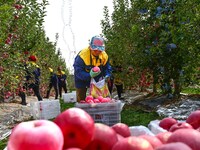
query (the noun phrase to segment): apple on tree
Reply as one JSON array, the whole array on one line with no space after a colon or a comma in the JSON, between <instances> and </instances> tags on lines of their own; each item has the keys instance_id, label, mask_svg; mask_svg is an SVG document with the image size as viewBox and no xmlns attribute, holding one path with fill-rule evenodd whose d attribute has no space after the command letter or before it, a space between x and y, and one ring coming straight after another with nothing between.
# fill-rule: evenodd
<instances>
[{"instance_id":1,"label":"apple on tree","mask_svg":"<svg viewBox=\"0 0 200 150\"><path fill-rule=\"evenodd\" d=\"M34 120L32 121L24 122L20 123L14 127L8 141L7 148L9 150L62 150L64 142L63 136L61 131L59 127L54 123L50 121L46 120Z\"/></svg>"},{"instance_id":2,"label":"apple on tree","mask_svg":"<svg viewBox=\"0 0 200 150\"><path fill-rule=\"evenodd\" d=\"M85 111L83 109L75 107L71 108L70 108L59 114L54 120L54 121L60 128L64 137L64 147L62 148L66 149L71 147L75 147L83 149L90 143L94 134L95 129L94 122L93 118Z\"/></svg>"}]
</instances>

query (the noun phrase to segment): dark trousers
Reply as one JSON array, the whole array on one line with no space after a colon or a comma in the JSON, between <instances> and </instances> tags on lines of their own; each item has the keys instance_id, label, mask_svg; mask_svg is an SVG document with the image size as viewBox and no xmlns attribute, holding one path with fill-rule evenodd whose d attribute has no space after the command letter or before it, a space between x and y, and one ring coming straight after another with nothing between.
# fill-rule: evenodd
<instances>
[{"instance_id":1,"label":"dark trousers","mask_svg":"<svg viewBox=\"0 0 200 150\"><path fill-rule=\"evenodd\" d=\"M117 89L118 98L120 99L121 97L121 95L123 91L123 84L117 85L115 83L115 85Z\"/></svg>"},{"instance_id":2,"label":"dark trousers","mask_svg":"<svg viewBox=\"0 0 200 150\"><path fill-rule=\"evenodd\" d=\"M58 99L58 85L56 84L50 83L48 88L46 98L49 98L50 92L53 86L55 93L55 99Z\"/></svg>"},{"instance_id":3,"label":"dark trousers","mask_svg":"<svg viewBox=\"0 0 200 150\"><path fill-rule=\"evenodd\" d=\"M111 95L112 93L114 80L109 80L108 83L108 88Z\"/></svg>"},{"instance_id":4,"label":"dark trousers","mask_svg":"<svg viewBox=\"0 0 200 150\"><path fill-rule=\"evenodd\" d=\"M76 90L77 102L80 102L81 100L85 100L86 96L87 88L77 88Z\"/></svg>"},{"instance_id":5,"label":"dark trousers","mask_svg":"<svg viewBox=\"0 0 200 150\"><path fill-rule=\"evenodd\" d=\"M38 101L42 101L42 97L39 90L39 85L37 84L28 84L30 85L25 85L23 88L27 90L28 89L32 88L36 97L37 97ZM19 96L21 97L22 102L21 103L22 105L26 105L26 97L25 92L21 92L23 91L19 92Z\"/></svg>"},{"instance_id":6,"label":"dark trousers","mask_svg":"<svg viewBox=\"0 0 200 150\"><path fill-rule=\"evenodd\" d=\"M59 95L61 99L62 96L62 88L66 94L67 92L67 84L62 82L63 83L60 83L58 84L59 88Z\"/></svg>"}]
</instances>

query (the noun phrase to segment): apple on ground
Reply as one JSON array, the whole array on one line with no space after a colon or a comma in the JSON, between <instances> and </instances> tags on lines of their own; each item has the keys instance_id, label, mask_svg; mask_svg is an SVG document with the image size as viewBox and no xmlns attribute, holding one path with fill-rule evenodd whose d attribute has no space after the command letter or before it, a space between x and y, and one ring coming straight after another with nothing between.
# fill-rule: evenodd
<instances>
[{"instance_id":1,"label":"apple on ground","mask_svg":"<svg viewBox=\"0 0 200 150\"><path fill-rule=\"evenodd\" d=\"M145 135L140 135L139 137L146 139L152 146L154 149L159 146L164 144L155 136L148 135L144 134Z\"/></svg>"},{"instance_id":2,"label":"apple on ground","mask_svg":"<svg viewBox=\"0 0 200 150\"><path fill-rule=\"evenodd\" d=\"M163 132L159 133L156 135L155 135L163 144L167 143L168 139L172 134L172 132L170 132L166 131L168 132Z\"/></svg>"},{"instance_id":3,"label":"apple on ground","mask_svg":"<svg viewBox=\"0 0 200 150\"><path fill-rule=\"evenodd\" d=\"M100 72L100 68L97 66L96 66L92 68L93 72Z\"/></svg>"},{"instance_id":4,"label":"apple on ground","mask_svg":"<svg viewBox=\"0 0 200 150\"><path fill-rule=\"evenodd\" d=\"M184 143L189 146L192 150L199 150L200 148L200 133L194 129L180 129L178 130L177 130L173 132L172 133L172 134L168 139L167 143L180 142Z\"/></svg>"},{"instance_id":5,"label":"apple on ground","mask_svg":"<svg viewBox=\"0 0 200 150\"><path fill-rule=\"evenodd\" d=\"M149 142L143 138L138 137L134 136L129 136L131 137L127 137L119 141L113 146L112 150L153 150L153 148Z\"/></svg>"},{"instance_id":6,"label":"apple on ground","mask_svg":"<svg viewBox=\"0 0 200 150\"><path fill-rule=\"evenodd\" d=\"M112 126L110 127L115 130L115 132L119 134L124 137L128 137L131 136L131 133L129 128L128 125L127 125L124 123L117 123Z\"/></svg>"},{"instance_id":7,"label":"apple on ground","mask_svg":"<svg viewBox=\"0 0 200 150\"><path fill-rule=\"evenodd\" d=\"M9 150L62 150L63 148L64 141L62 133L59 127L53 122L46 120L35 120L31 121L25 122L20 123L14 127L8 141L7 148Z\"/></svg>"},{"instance_id":8,"label":"apple on ground","mask_svg":"<svg viewBox=\"0 0 200 150\"><path fill-rule=\"evenodd\" d=\"M63 134L64 138L64 147L62 148L66 149L71 147L75 147L83 149L91 142L94 132L95 127L93 118L85 111L83 109L75 107L71 108L70 108L61 113L56 117L54 121L60 128Z\"/></svg>"},{"instance_id":9,"label":"apple on ground","mask_svg":"<svg viewBox=\"0 0 200 150\"><path fill-rule=\"evenodd\" d=\"M179 122L171 126L171 129L170 127L169 132L174 132L176 130L186 128L193 129L193 128L189 123L183 122Z\"/></svg>"},{"instance_id":10,"label":"apple on ground","mask_svg":"<svg viewBox=\"0 0 200 150\"><path fill-rule=\"evenodd\" d=\"M175 143L170 143L164 144L156 148L155 150L192 150L189 146L181 142L173 142Z\"/></svg>"},{"instance_id":11,"label":"apple on ground","mask_svg":"<svg viewBox=\"0 0 200 150\"><path fill-rule=\"evenodd\" d=\"M159 126L168 131L169 131L170 127L174 124L178 122L177 120L171 117L165 117L167 118L163 118L161 121L160 119Z\"/></svg>"},{"instance_id":12,"label":"apple on ground","mask_svg":"<svg viewBox=\"0 0 200 150\"><path fill-rule=\"evenodd\" d=\"M200 127L200 110L196 110L196 111L191 112L191 114L187 117L186 122L192 125L194 129L196 129Z\"/></svg>"},{"instance_id":13,"label":"apple on ground","mask_svg":"<svg viewBox=\"0 0 200 150\"><path fill-rule=\"evenodd\" d=\"M100 123L95 123L95 130L92 141L89 144L84 150L111 150L113 146L118 140L117 134L116 133L112 128L107 125ZM89 127L88 129L90 129Z\"/></svg>"}]
</instances>

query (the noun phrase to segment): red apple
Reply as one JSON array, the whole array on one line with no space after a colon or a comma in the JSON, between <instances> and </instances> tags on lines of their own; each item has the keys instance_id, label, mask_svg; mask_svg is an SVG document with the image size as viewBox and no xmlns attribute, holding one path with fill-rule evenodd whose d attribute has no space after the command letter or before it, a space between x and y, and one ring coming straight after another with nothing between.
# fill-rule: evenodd
<instances>
[{"instance_id":1,"label":"red apple","mask_svg":"<svg viewBox=\"0 0 200 150\"><path fill-rule=\"evenodd\" d=\"M92 95L88 95L88 97L87 95L85 99L86 103L88 101L90 101L94 99Z\"/></svg>"},{"instance_id":2,"label":"red apple","mask_svg":"<svg viewBox=\"0 0 200 150\"><path fill-rule=\"evenodd\" d=\"M169 132L173 132L178 129L188 128L193 129L193 128L189 123L183 122L179 122L171 126L171 129L170 127Z\"/></svg>"},{"instance_id":3,"label":"red apple","mask_svg":"<svg viewBox=\"0 0 200 150\"><path fill-rule=\"evenodd\" d=\"M200 146L200 133L194 129L181 129L174 131L170 137L168 139L167 143L180 142L184 143L194 150L199 150Z\"/></svg>"},{"instance_id":4,"label":"red apple","mask_svg":"<svg viewBox=\"0 0 200 150\"><path fill-rule=\"evenodd\" d=\"M154 149L159 146L164 144L155 136L148 135L144 134L146 135L140 135L139 137L146 139L152 146Z\"/></svg>"},{"instance_id":5,"label":"red apple","mask_svg":"<svg viewBox=\"0 0 200 150\"><path fill-rule=\"evenodd\" d=\"M110 127L115 130L115 132L119 134L124 137L128 137L131 136L131 133L129 128L128 125L127 125L123 123L117 123L112 126Z\"/></svg>"},{"instance_id":6,"label":"red apple","mask_svg":"<svg viewBox=\"0 0 200 150\"><path fill-rule=\"evenodd\" d=\"M164 144L156 148L155 150L192 150L189 146L181 142L176 142L172 143Z\"/></svg>"},{"instance_id":7,"label":"red apple","mask_svg":"<svg viewBox=\"0 0 200 150\"><path fill-rule=\"evenodd\" d=\"M165 118L164 117L161 121L160 119L159 126L168 131L169 131L170 127L174 124L178 122L176 119L169 117Z\"/></svg>"},{"instance_id":8,"label":"red apple","mask_svg":"<svg viewBox=\"0 0 200 150\"><path fill-rule=\"evenodd\" d=\"M171 136L172 132L160 132L162 133L158 133L156 136L163 144L167 143L169 137Z\"/></svg>"},{"instance_id":9,"label":"red apple","mask_svg":"<svg viewBox=\"0 0 200 150\"><path fill-rule=\"evenodd\" d=\"M59 127L54 123L50 121L46 120L35 120L33 121L23 122L14 127L11 134L9 138L8 144L7 146L8 150L62 150L64 141L62 133Z\"/></svg>"},{"instance_id":10,"label":"red apple","mask_svg":"<svg viewBox=\"0 0 200 150\"><path fill-rule=\"evenodd\" d=\"M153 148L150 143L146 140L142 138L133 136L131 136L126 138L125 138L119 141L113 146L112 150L153 150Z\"/></svg>"},{"instance_id":11,"label":"red apple","mask_svg":"<svg viewBox=\"0 0 200 150\"><path fill-rule=\"evenodd\" d=\"M100 102L103 100L103 97L101 96L96 97L98 98Z\"/></svg>"},{"instance_id":12,"label":"red apple","mask_svg":"<svg viewBox=\"0 0 200 150\"><path fill-rule=\"evenodd\" d=\"M200 110L195 110L197 111L194 111L187 117L186 122L192 125L194 129L198 129L196 128L200 127Z\"/></svg>"},{"instance_id":13,"label":"red apple","mask_svg":"<svg viewBox=\"0 0 200 150\"><path fill-rule=\"evenodd\" d=\"M63 134L64 138L64 146L65 150L66 148L75 147L83 149L84 148L91 142L94 132L94 121L93 119L87 112L80 108L74 107L72 108L70 108L61 113L56 117L54 121L60 128Z\"/></svg>"},{"instance_id":14,"label":"red apple","mask_svg":"<svg viewBox=\"0 0 200 150\"><path fill-rule=\"evenodd\" d=\"M81 150L83 149L72 147L74 148L68 148L64 150Z\"/></svg>"},{"instance_id":15,"label":"red apple","mask_svg":"<svg viewBox=\"0 0 200 150\"><path fill-rule=\"evenodd\" d=\"M121 140L125 138L121 135L117 133L117 138L119 142Z\"/></svg>"},{"instance_id":16,"label":"red apple","mask_svg":"<svg viewBox=\"0 0 200 150\"><path fill-rule=\"evenodd\" d=\"M116 132L110 127L104 124L100 123L95 123L95 130L94 135L92 140L89 144L85 149L86 150L111 150L113 146L118 140Z\"/></svg>"},{"instance_id":17,"label":"red apple","mask_svg":"<svg viewBox=\"0 0 200 150\"><path fill-rule=\"evenodd\" d=\"M96 66L92 68L92 71L95 72L100 72L100 68L97 66Z\"/></svg>"},{"instance_id":18,"label":"red apple","mask_svg":"<svg viewBox=\"0 0 200 150\"><path fill-rule=\"evenodd\" d=\"M94 103L100 103L99 99L93 99Z\"/></svg>"}]
</instances>

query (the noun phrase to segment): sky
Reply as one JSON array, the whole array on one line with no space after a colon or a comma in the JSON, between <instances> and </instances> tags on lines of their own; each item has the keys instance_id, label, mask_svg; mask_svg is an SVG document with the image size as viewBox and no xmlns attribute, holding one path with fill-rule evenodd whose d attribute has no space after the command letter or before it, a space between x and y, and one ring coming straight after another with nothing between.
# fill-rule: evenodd
<instances>
[{"instance_id":1,"label":"sky","mask_svg":"<svg viewBox=\"0 0 200 150\"><path fill-rule=\"evenodd\" d=\"M103 7L108 5L110 16L113 10L113 4L112 0L48 0L49 4L46 9L48 15L45 17L44 28L46 32L46 36L49 37L50 41L55 42L55 36L57 32L59 34L59 38L57 44L57 48L60 48L62 55L66 62L68 70L73 70L73 64L74 58L79 51L84 48L87 47L92 36L101 34L101 29L100 20L104 19L103 12Z\"/></svg>"}]
</instances>

